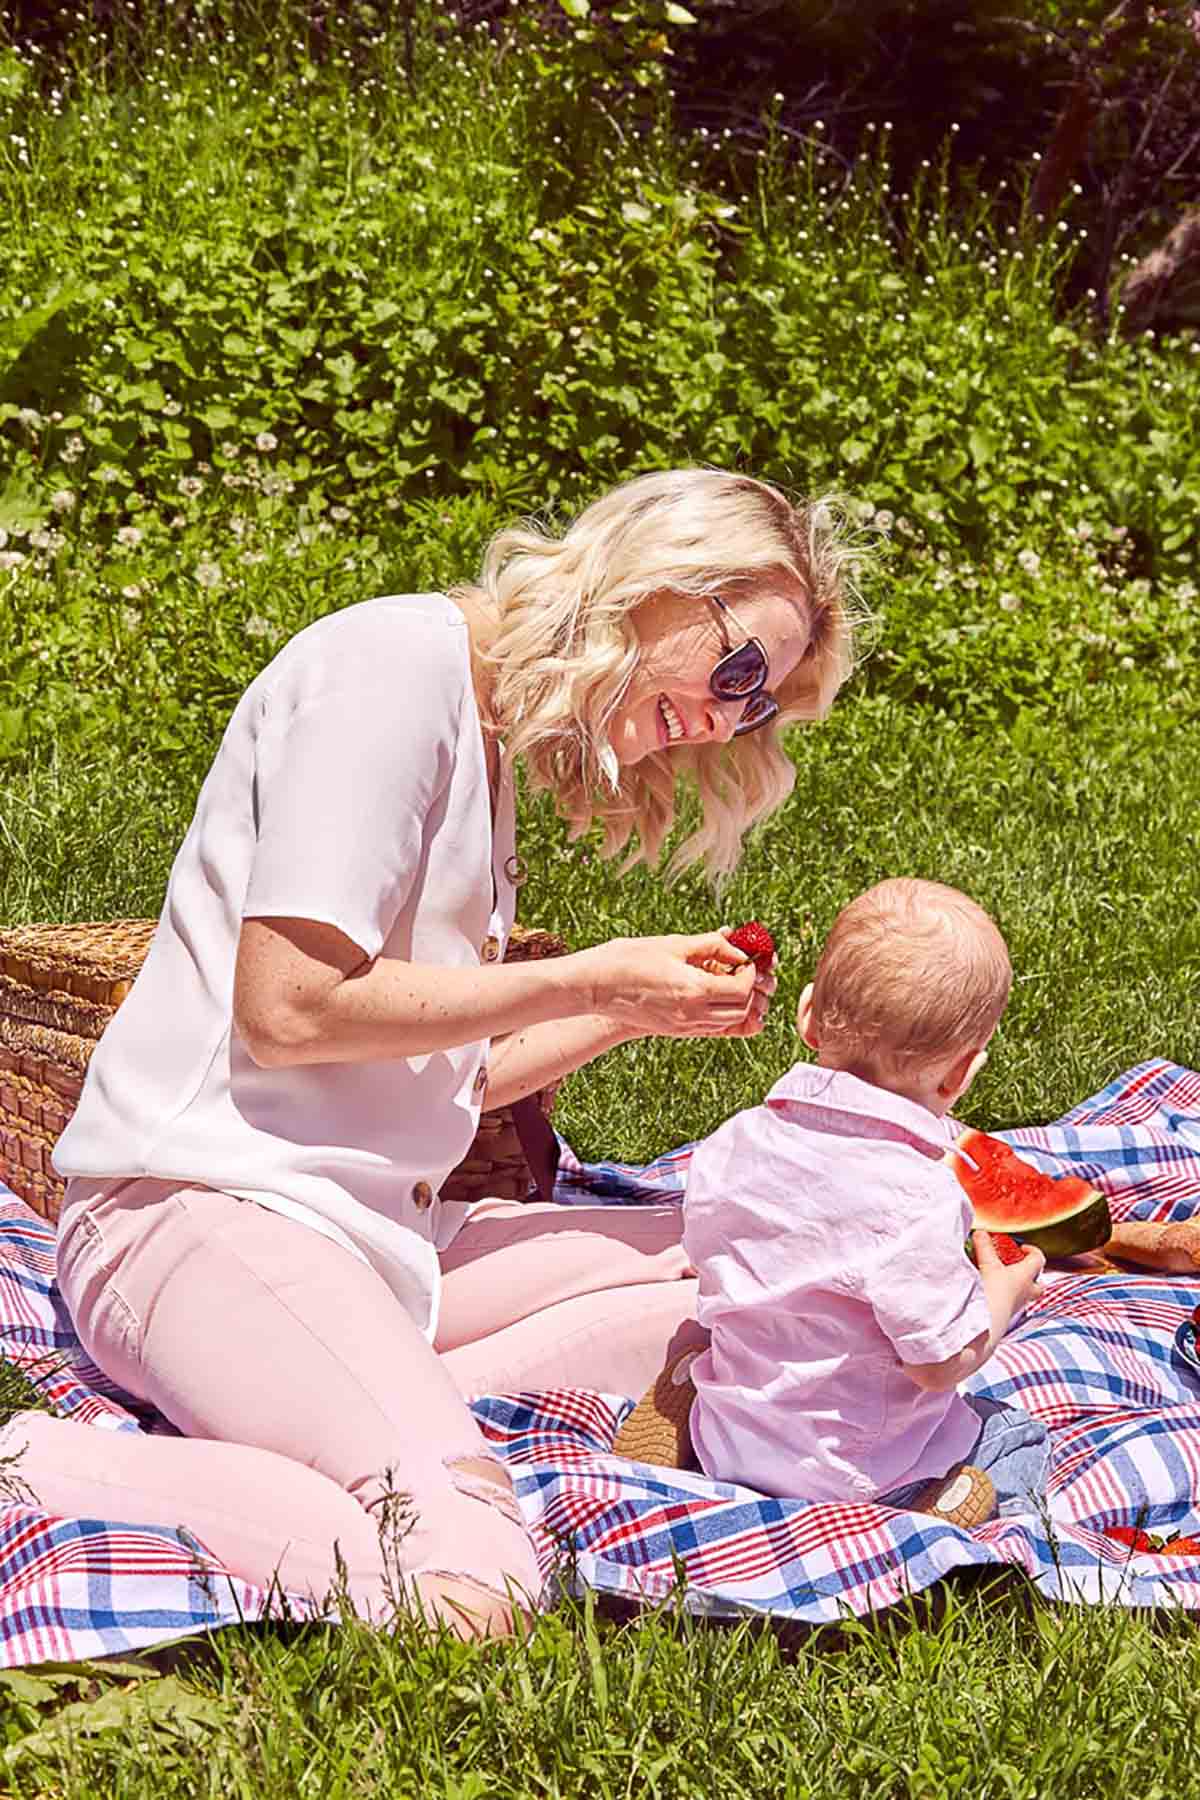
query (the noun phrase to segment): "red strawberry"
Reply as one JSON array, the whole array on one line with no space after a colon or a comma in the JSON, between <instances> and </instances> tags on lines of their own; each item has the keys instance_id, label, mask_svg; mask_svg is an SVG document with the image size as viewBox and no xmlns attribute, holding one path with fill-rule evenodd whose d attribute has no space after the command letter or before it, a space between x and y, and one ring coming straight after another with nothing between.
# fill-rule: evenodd
<instances>
[{"instance_id":1,"label":"red strawberry","mask_svg":"<svg viewBox=\"0 0 1200 1800\"><path fill-rule=\"evenodd\" d=\"M1107 1528L1103 1535L1135 1552L1161 1553L1160 1541L1138 1528L1115 1526Z\"/></svg>"},{"instance_id":2,"label":"red strawberry","mask_svg":"<svg viewBox=\"0 0 1200 1800\"><path fill-rule=\"evenodd\" d=\"M759 972L765 974L770 973L775 953L775 945L770 931L758 921L749 921L742 924L729 934L729 943L741 950L754 961Z\"/></svg>"}]
</instances>

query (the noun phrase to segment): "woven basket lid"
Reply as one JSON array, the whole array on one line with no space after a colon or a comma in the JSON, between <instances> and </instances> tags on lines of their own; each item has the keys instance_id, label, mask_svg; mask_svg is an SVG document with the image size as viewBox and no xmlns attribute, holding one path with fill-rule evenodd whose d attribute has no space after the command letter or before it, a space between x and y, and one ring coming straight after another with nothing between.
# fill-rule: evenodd
<instances>
[{"instance_id":1,"label":"woven basket lid","mask_svg":"<svg viewBox=\"0 0 1200 1800\"><path fill-rule=\"evenodd\" d=\"M112 1007L124 1000L148 950L157 921L141 919L71 924L46 924L12 927L0 932L0 970L10 982L41 991L67 993L96 1004Z\"/></svg>"}]
</instances>

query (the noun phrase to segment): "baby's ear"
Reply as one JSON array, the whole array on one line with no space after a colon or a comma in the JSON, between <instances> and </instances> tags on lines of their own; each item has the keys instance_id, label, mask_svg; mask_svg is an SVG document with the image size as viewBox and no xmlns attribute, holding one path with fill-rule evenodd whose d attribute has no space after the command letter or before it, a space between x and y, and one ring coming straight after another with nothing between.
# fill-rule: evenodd
<instances>
[{"instance_id":1,"label":"baby's ear","mask_svg":"<svg viewBox=\"0 0 1200 1800\"><path fill-rule=\"evenodd\" d=\"M797 1030L803 1041L811 1050L818 1051L820 1047L813 1030L812 1021L813 982L806 985L801 995L797 1012Z\"/></svg>"},{"instance_id":2,"label":"baby's ear","mask_svg":"<svg viewBox=\"0 0 1200 1800\"><path fill-rule=\"evenodd\" d=\"M988 1056L987 1049L965 1050L945 1074L940 1091L951 1096L951 1104L963 1096L987 1062Z\"/></svg>"}]
</instances>

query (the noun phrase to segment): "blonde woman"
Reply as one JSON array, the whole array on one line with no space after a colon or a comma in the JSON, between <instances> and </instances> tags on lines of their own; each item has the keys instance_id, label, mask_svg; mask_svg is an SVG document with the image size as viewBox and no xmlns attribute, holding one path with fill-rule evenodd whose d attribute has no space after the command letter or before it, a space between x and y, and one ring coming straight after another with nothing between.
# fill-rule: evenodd
<instances>
[{"instance_id":1,"label":"blonde woman","mask_svg":"<svg viewBox=\"0 0 1200 1800\"><path fill-rule=\"evenodd\" d=\"M571 1383L637 1393L656 1369L670 1332L695 1311L676 1209L569 1209L488 1201L473 1210L440 1200L438 1188L470 1144L481 1107L513 1102L634 1036L748 1036L760 1030L774 984L717 933L613 941L550 961L503 964L515 897L513 759L557 799L577 835L598 820L607 850L655 862L672 821L677 776L692 776L703 800L703 822L675 859L730 871L747 828L782 801L794 780L777 727L824 714L849 667L848 549L826 507L800 506L753 479L696 469L643 476L609 492L557 537L530 526L498 535L477 583L446 594L379 598L328 616L293 639L242 696L199 797L144 970L96 1051L80 1106L55 1156L69 1182L60 1235L59 1285L83 1344L107 1374L177 1425L181 1439L103 1434L34 1414L17 1415L0 1448L25 1451L21 1474L52 1511L185 1524L240 1577L322 1595L333 1582L337 1545L357 1608L383 1620L392 1601L385 1522L405 1512L392 1550L405 1601L469 1634L503 1633L539 1586L533 1552L506 1470L486 1446L463 1395Z\"/></svg>"}]
</instances>

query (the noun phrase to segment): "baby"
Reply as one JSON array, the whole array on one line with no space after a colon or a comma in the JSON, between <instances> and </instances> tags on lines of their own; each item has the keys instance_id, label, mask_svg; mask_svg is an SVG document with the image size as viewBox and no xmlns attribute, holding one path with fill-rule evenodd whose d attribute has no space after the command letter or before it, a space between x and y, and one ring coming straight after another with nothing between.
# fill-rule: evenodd
<instances>
[{"instance_id":1,"label":"baby","mask_svg":"<svg viewBox=\"0 0 1200 1800\"><path fill-rule=\"evenodd\" d=\"M987 914L961 892L928 880L894 879L869 889L839 914L800 1002L797 1028L818 1062L796 1064L757 1106L734 1116L694 1151L685 1201L684 1243L699 1275L698 1321L711 1333L707 1350L676 1359L623 1428L617 1450L634 1456L648 1421L688 1421L695 1455L705 1473L773 1495L824 1501L872 1501L936 1514L958 1525L1035 1506L1044 1489L1048 1447L1044 1428L1019 1410L962 1395L957 1388L986 1361L1033 1290L1045 1259L1034 1249L1013 1266L1002 1265L986 1232L973 1236L978 1268L964 1254L972 1211L945 1157L951 1134L943 1118L977 1075L1010 992L1011 968L1004 940Z\"/></svg>"}]
</instances>

